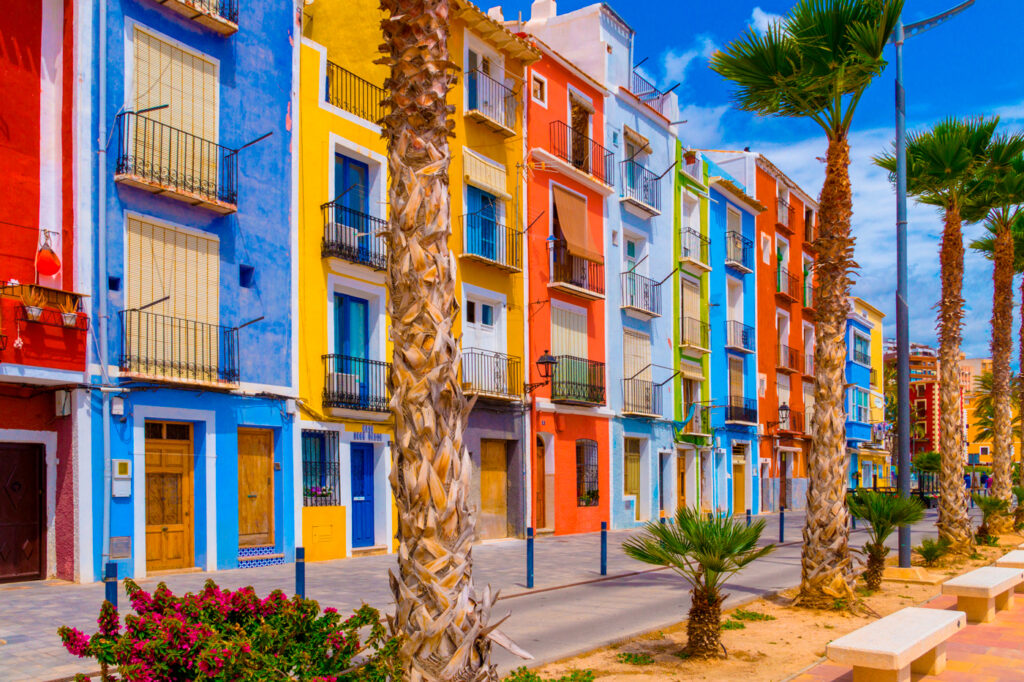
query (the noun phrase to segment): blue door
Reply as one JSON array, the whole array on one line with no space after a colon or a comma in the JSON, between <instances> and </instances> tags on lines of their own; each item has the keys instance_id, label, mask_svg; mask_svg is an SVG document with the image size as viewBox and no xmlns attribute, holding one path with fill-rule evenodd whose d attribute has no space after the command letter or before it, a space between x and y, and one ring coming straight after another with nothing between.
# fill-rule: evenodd
<instances>
[{"instance_id":1,"label":"blue door","mask_svg":"<svg viewBox=\"0 0 1024 682\"><path fill-rule=\"evenodd\" d=\"M374 493L373 466L373 445L365 443L351 443L352 527L352 545L355 548L374 546Z\"/></svg>"},{"instance_id":2,"label":"blue door","mask_svg":"<svg viewBox=\"0 0 1024 682\"><path fill-rule=\"evenodd\" d=\"M361 262L367 258L372 228L369 218L368 175L368 164L340 154L335 155L334 222L343 227L343 233L337 237L348 251Z\"/></svg>"},{"instance_id":3,"label":"blue door","mask_svg":"<svg viewBox=\"0 0 1024 682\"><path fill-rule=\"evenodd\" d=\"M497 260L497 198L491 194L472 186L467 186L467 206L468 210L467 225L467 252L492 260Z\"/></svg>"},{"instance_id":4,"label":"blue door","mask_svg":"<svg viewBox=\"0 0 1024 682\"><path fill-rule=\"evenodd\" d=\"M368 301L363 299L336 292L335 299L335 352L336 358L334 372L342 376L336 380L347 402L353 403L353 407L364 408L368 405L371 389L370 384L378 378L371 370L368 360Z\"/></svg>"}]
</instances>

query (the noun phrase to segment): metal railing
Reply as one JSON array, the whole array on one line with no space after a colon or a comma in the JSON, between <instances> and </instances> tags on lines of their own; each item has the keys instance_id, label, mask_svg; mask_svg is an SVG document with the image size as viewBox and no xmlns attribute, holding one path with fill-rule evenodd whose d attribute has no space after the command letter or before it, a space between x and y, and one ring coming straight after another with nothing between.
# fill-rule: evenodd
<instances>
[{"instance_id":1,"label":"metal railing","mask_svg":"<svg viewBox=\"0 0 1024 682\"><path fill-rule=\"evenodd\" d=\"M549 123L549 151L556 156L582 172L588 174L608 186L614 186L614 153L587 136L575 130L565 122L556 120Z\"/></svg>"},{"instance_id":2,"label":"metal railing","mask_svg":"<svg viewBox=\"0 0 1024 682\"><path fill-rule=\"evenodd\" d=\"M729 396L726 405L726 421L734 421L752 423L757 423L757 403L756 399L750 399L739 396Z\"/></svg>"},{"instance_id":3,"label":"metal railing","mask_svg":"<svg viewBox=\"0 0 1024 682\"><path fill-rule=\"evenodd\" d=\"M502 224L493 218L479 213L462 215L463 223L464 253L480 257L512 269L522 270L522 245L521 232Z\"/></svg>"},{"instance_id":4,"label":"metal railing","mask_svg":"<svg viewBox=\"0 0 1024 682\"><path fill-rule=\"evenodd\" d=\"M852 353L853 360L858 363L866 365L870 365L870 354L860 350L854 349Z\"/></svg>"},{"instance_id":5,"label":"metal railing","mask_svg":"<svg viewBox=\"0 0 1024 682\"><path fill-rule=\"evenodd\" d=\"M726 345L730 347L751 351L755 350L755 332L753 327L746 325L741 322L729 319L726 323L727 337Z\"/></svg>"},{"instance_id":6,"label":"metal railing","mask_svg":"<svg viewBox=\"0 0 1024 682\"><path fill-rule=\"evenodd\" d=\"M629 307L657 315L661 315L661 283L634 272L623 272L621 276L622 307Z\"/></svg>"},{"instance_id":7,"label":"metal railing","mask_svg":"<svg viewBox=\"0 0 1024 682\"><path fill-rule=\"evenodd\" d=\"M390 364L386 362L336 354L322 355L325 375L323 394L323 407L342 408L365 411L382 412L389 412L390 393L388 386L388 375L390 371Z\"/></svg>"},{"instance_id":8,"label":"metal railing","mask_svg":"<svg viewBox=\"0 0 1024 682\"><path fill-rule=\"evenodd\" d=\"M806 308L814 308L814 292L813 281L810 277L805 275L803 287L803 296L802 305Z\"/></svg>"},{"instance_id":9,"label":"metal railing","mask_svg":"<svg viewBox=\"0 0 1024 682\"><path fill-rule=\"evenodd\" d=\"M801 290L800 283L797 277L793 275L784 267L778 266L777 269L776 285L777 285L776 291L794 300L800 300L801 296Z\"/></svg>"},{"instance_id":10,"label":"metal railing","mask_svg":"<svg viewBox=\"0 0 1024 682\"><path fill-rule=\"evenodd\" d=\"M818 231L812 220L808 222L805 217L804 230L804 242L813 247L812 241L813 242L818 238Z\"/></svg>"},{"instance_id":11,"label":"metal railing","mask_svg":"<svg viewBox=\"0 0 1024 682\"><path fill-rule=\"evenodd\" d=\"M623 414L651 415L662 416L662 405L661 386L655 384L651 381L634 378L630 379L623 379Z\"/></svg>"},{"instance_id":12,"label":"metal railing","mask_svg":"<svg viewBox=\"0 0 1024 682\"><path fill-rule=\"evenodd\" d=\"M693 417L686 424L681 431L685 434L693 435L706 434L709 432L711 422L710 417L710 407L699 405L695 406ZM689 412L689 404L684 409L684 414Z\"/></svg>"},{"instance_id":13,"label":"metal railing","mask_svg":"<svg viewBox=\"0 0 1024 682\"><path fill-rule=\"evenodd\" d=\"M664 114L665 104L667 98L667 94L662 92L652 83L635 70L633 70L631 76L629 90L642 101L660 114Z\"/></svg>"},{"instance_id":14,"label":"metal railing","mask_svg":"<svg viewBox=\"0 0 1024 682\"><path fill-rule=\"evenodd\" d=\"M216 16L231 22L237 24L239 15L237 0L179 0L191 8L203 13Z\"/></svg>"},{"instance_id":15,"label":"metal railing","mask_svg":"<svg viewBox=\"0 0 1024 682\"><path fill-rule=\"evenodd\" d=\"M338 506L342 504L339 452L339 435L337 431L304 430L301 434L303 490L303 506Z\"/></svg>"},{"instance_id":16,"label":"metal railing","mask_svg":"<svg viewBox=\"0 0 1024 682\"><path fill-rule=\"evenodd\" d=\"M560 283L574 286L600 295L604 295L604 279L603 264L592 261L569 253L564 247L554 249L555 253L550 280L552 284Z\"/></svg>"},{"instance_id":17,"label":"metal railing","mask_svg":"<svg viewBox=\"0 0 1024 682\"><path fill-rule=\"evenodd\" d=\"M522 363L520 358L485 349L467 348L462 352L462 380L465 392L517 399L522 397L523 382Z\"/></svg>"},{"instance_id":18,"label":"metal railing","mask_svg":"<svg viewBox=\"0 0 1024 682\"><path fill-rule=\"evenodd\" d=\"M467 94L467 112L478 112L507 129L514 131L517 107L516 92L479 69L466 74L465 83Z\"/></svg>"},{"instance_id":19,"label":"metal railing","mask_svg":"<svg viewBox=\"0 0 1024 682\"><path fill-rule=\"evenodd\" d=\"M561 355L555 358L557 362L552 373L551 386L551 400L557 402L567 402L601 404L605 403L605 364L573 356Z\"/></svg>"},{"instance_id":20,"label":"metal railing","mask_svg":"<svg viewBox=\"0 0 1024 682\"><path fill-rule=\"evenodd\" d=\"M336 257L355 263L367 265L379 270L385 269L387 262L386 241L382 233L387 229L387 221L363 213L333 202L329 202L321 205L324 227L321 250L323 257Z\"/></svg>"},{"instance_id":21,"label":"metal railing","mask_svg":"<svg viewBox=\"0 0 1024 682\"><path fill-rule=\"evenodd\" d=\"M116 174L134 177L143 182L176 192L198 197L207 201L235 205L237 201L237 182L238 172L236 151L195 135L133 112L124 112L117 116L118 153L116 161Z\"/></svg>"},{"instance_id":22,"label":"metal railing","mask_svg":"<svg viewBox=\"0 0 1024 682\"><path fill-rule=\"evenodd\" d=\"M386 99L388 94L385 89L362 78L335 63L327 61L327 72L326 101L331 104L370 122L379 124L387 113Z\"/></svg>"},{"instance_id":23,"label":"metal railing","mask_svg":"<svg viewBox=\"0 0 1024 682\"><path fill-rule=\"evenodd\" d=\"M709 251L710 239L693 228L683 228L681 231L681 251L682 257L694 260L705 265L709 265Z\"/></svg>"},{"instance_id":24,"label":"metal railing","mask_svg":"<svg viewBox=\"0 0 1024 682\"><path fill-rule=\"evenodd\" d=\"M683 317L681 321L681 344L704 349L710 349L710 325L697 318L687 317Z\"/></svg>"},{"instance_id":25,"label":"metal railing","mask_svg":"<svg viewBox=\"0 0 1024 682\"><path fill-rule=\"evenodd\" d=\"M119 365L121 372L155 379L188 383L238 383L239 377L238 329L134 309L120 311L121 333L121 349Z\"/></svg>"},{"instance_id":26,"label":"metal railing","mask_svg":"<svg viewBox=\"0 0 1024 682\"><path fill-rule=\"evenodd\" d=\"M735 231L730 231L725 234L726 244L726 264L732 264L749 270L753 269L753 242Z\"/></svg>"},{"instance_id":27,"label":"metal railing","mask_svg":"<svg viewBox=\"0 0 1024 682\"><path fill-rule=\"evenodd\" d=\"M687 175L701 183L703 182L702 171L702 162L699 157L695 156L692 163L686 161L684 156L683 170Z\"/></svg>"},{"instance_id":28,"label":"metal railing","mask_svg":"<svg viewBox=\"0 0 1024 682\"><path fill-rule=\"evenodd\" d=\"M803 356L802 352L795 348L785 345L780 345L778 349L778 369L787 370L793 372L803 372Z\"/></svg>"},{"instance_id":29,"label":"metal railing","mask_svg":"<svg viewBox=\"0 0 1024 682\"><path fill-rule=\"evenodd\" d=\"M780 414L778 417L780 430L795 432L804 432L804 420L802 412L790 410L787 417L783 419Z\"/></svg>"},{"instance_id":30,"label":"metal railing","mask_svg":"<svg viewBox=\"0 0 1024 682\"><path fill-rule=\"evenodd\" d=\"M790 216L791 208L788 202L780 197L777 197L777 224L788 228L791 223Z\"/></svg>"},{"instance_id":31,"label":"metal railing","mask_svg":"<svg viewBox=\"0 0 1024 682\"><path fill-rule=\"evenodd\" d=\"M814 352L812 347L808 352L805 348L804 357L804 369L803 373L806 375L814 375ZM807 418L810 419L810 413Z\"/></svg>"},{"instance_id":32,"label":"metal railing","mask_svg":"<svg viewBox=\"0 0 1024 682\"><path fill-rule=\"evenodd\" d=\"M635 201L655 211L661 211L660 178L647 168L634 161L627 160L621 163L622 177L622 197Z\"/></svg>"}]
</instances>

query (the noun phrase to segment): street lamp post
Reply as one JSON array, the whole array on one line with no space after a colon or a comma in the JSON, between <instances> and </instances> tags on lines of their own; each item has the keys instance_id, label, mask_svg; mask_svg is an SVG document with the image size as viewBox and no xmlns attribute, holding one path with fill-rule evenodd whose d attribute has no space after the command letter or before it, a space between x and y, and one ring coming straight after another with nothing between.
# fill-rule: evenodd
<instances>
[{"instance_id":1,"label":"street lamp post","mask_svg":"<svg viewBox=\"0 0 1024 682\"><path fill-rule=\"evenodd\" d=\"M897 329L897 385L898 489L900 497L910 497L910 423L909 400L909 327L907 300L908 272L907 251L907 205L906 122L905 91L903 85L903 44L907 38L919 34L944 22L972 6L976 0L967 0L956 7L936 16L905 26L900 18L892 39L896 52L896 80L895 89L897 184L897 286L896 307ZM898 555L900 567L909 568L911 564L911 530L908 525L898 529Z\"/></svg>"}]
</instances>

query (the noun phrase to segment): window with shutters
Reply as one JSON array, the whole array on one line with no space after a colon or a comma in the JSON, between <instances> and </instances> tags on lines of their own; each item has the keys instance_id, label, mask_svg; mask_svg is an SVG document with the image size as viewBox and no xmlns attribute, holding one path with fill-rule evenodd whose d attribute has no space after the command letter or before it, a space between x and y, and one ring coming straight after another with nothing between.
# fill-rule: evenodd
<instances>
[{"instance_id":1,"label":"window with shutters","mask_svg":"<svg viewBox=\"0 0 1024 682\"><path fill-rule=\"evenodd\" d=\"M578 311L558 306L552 306L552 354L557 357L565 355L580 358L587 358L587 316L585 311Z\"/></svg>"},{"instance_id":2,"label":"window with shutters","mask_svg":"<svg viewBox=\"0 0 1024 682\"><path fill-rule=\"evenodd\" d=\"M582 507L597 506L599 502L599 484L598 445L596 441L585 439L576 440L576 469L578 506Z\"/></svg>"},{"instance_id":3,"label":"window with shutters","mask_svg":"<svg viewBox=\"0 0 1024 682\"><path fill-rule=\"evenodd\" d=\"M640 489L640 473L641 443L640 439L634 438L624 438L624 483L623 494L635 496L639 495Z\"/></svg>"}]
</instances>

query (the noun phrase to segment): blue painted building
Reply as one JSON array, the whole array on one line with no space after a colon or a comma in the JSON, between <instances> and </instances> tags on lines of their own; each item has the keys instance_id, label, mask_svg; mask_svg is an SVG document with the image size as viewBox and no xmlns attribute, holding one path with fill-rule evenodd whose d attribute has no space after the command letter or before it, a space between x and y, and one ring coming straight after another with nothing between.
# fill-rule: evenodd
<instances>
[{"instance_id":1,"label":"blue painted building","mask_svg":"<svg viewBox=\"0 0 1024 682\"><path fill-rule=\"evenodd\" d=\"M864 476L859 459L858 450L872 439L871 416L871 336L873 325L867 316L857 310L851 298L846 327L846 338L847 354L845 371L846 385L845 398L847 451L849 456L848 485L853 488L871 484L870 467L868 473L869 480L862 480Z\"/></svg>"},{"instance_id":2,"label":"blue painted building","mask_svg":"<svg viewBox=\"0 0 1024 682\"><path fill-rule=\"evenodd\" d=\"M706 159L709 193L709 246L711 269L708 275L711 331L710 378L712 402L711 417L713 444L711 474L714 480L711 505L716 511L742 515L748 510L760 510L758 464L758 429L756 412L738 408L735 396L752 397L757 395L757 302L754 243L756 228L756 216L765 209L742 185L712 161Z\"/></svg>"},{"instance_id":3,"label":"blue painted building","mask_svg":"<svg viewBox=\"0 0 1024 682\"><path fill-rule=\"evenodd\" d=\"M162 570L235 568L292 560L296 543L297 433L294 429L296 272L294 263L296 162L292 154L298 44L294 8L288 3L208 2L183 14L152 0L113 0L96 4L90 79L93 94L91 139L110 140L93 169L95 240L92 256L96 295L90 300L97 337L90 377L97 387L88 408L92 419L90 459L94 557L96 577L108 556L119 564L119 575L139 577Z\"/></svg>"}]
</instances>

